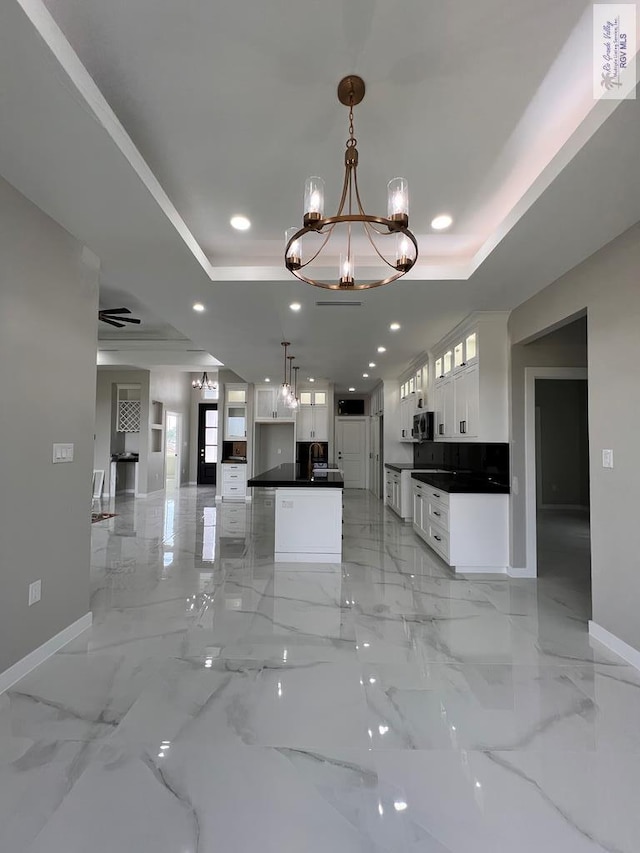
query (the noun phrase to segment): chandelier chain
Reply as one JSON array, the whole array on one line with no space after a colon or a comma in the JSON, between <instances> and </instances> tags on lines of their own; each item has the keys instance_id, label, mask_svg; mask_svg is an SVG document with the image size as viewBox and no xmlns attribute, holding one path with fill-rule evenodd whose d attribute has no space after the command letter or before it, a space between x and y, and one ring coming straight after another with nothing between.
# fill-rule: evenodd
<instances>
[{"instance_id":1,"label":"chandelier chain","mask_svg":"<svg viewBox=\"0 0 640 853\"><path fill-rule=\"evenodd\" d=\"M354 126L353 107L350 107L349 114L349 138L346 142L347 148L356 147L357 141L354 135Z\"/></svg>"}]
</instances>

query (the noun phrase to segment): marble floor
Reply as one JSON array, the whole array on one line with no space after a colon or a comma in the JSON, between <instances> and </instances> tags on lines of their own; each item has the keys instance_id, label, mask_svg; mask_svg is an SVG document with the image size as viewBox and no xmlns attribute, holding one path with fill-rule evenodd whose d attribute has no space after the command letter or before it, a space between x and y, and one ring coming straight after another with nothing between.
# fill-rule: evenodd
<instances>
[{"instance_id":1,"label":"marble floor","mask_svg":"<svg viewBox=\"0 0 640 853\"><path fill-rule=\"evenodd\" d=\"M488 577L456 578L439 559L369 493L346 492L343 564L273 564L273 496L263 492L251 505L215 505L212 490L188 487L158 498L116 500L114 518L92 525L92 628L0 697L0 852L5 853L282 853L503 853L640 851L640 673L587 639L585 599L561 572L533 581Z\"/></svg>"}]
</instances>

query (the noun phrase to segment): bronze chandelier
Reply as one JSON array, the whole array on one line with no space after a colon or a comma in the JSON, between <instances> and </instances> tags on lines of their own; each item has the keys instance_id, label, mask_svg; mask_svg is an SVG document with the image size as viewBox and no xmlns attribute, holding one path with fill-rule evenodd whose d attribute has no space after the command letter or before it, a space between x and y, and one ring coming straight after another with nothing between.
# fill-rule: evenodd
<instances>
[{"instance_id":1,"label":"bronze chandelier","mask_svg":"<svg viewBox=\"0 0 640 853\"><path fill-rule=\"evenodd\" d=\"M418 245L415 237L408 227L408 187L405 178L396 178L388 183L388 213L386 217L366 215L360 196L357 174L358 158L357 141L354 135L353 108L363 100L365 92L365 82L358 76L352 75L341 79L337 90L339 102L349 107L349 132L344 159L345 171L341 197L337 212L334 216L324 216L324 181L316 176L308 178L305 185L303 227L286 229L285 265L287 269L299 279L315 286L335 290L363 290L388 284L398 279L412 268L418 258ZM352 242L352 229L357 225L361 225L376 255L393 272L376 280L357 281L355 273L355 263ZM336 226L345 226L346 233L337 281L327 281L313 278L304 270L317 259L333 235ZM303 237L312 233L323 238L319 247L306 261L303 256ZM395 251L389 260L377 245L376 238L395 236Z\"/></svg>"}]
</instances>

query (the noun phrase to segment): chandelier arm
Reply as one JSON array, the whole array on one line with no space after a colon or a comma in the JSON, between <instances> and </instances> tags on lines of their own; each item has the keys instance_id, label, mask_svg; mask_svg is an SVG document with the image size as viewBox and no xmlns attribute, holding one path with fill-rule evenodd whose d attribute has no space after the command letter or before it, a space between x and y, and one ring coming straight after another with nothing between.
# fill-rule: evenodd
<instances>
[{"instance_id":1,"label":"chandelier arm","mask_svg":"<svg viewBox=\"0 0 640 853\"><path fill-rule=\"evenodd\" d=\"M396 269L395 265L388 261L386 257L381 253L371 235L370 230L371 226L367 222L363 222L363 227L371 245L376 253L380 259L392 269ZM381 233L376 230L375 233Z\"/></svg>"},{"instance_id":2,"label":"chandelier arm","mask_svg":"<svg viewBox=\"0 0 640 853\"><path fill-rule=\"evenodd\" d=\"M362 216L366 215L360 196L358 181L357 176L357 167L354 171L354 181L355 193L359 211Z\"/></svg>"},{"instance_id":3,"label":"chandelier arm","mask_svg":"<svg viewBox=\"0 0 640 853\"><path fill-rule=\"evenodd\" d=\"M341 196L337 211L336 216L342 215L342 213L351 181L350 180L351 170L352 168L350 164L346 162L345 167L345 172Z\"/></svg>"},{"instance_id":4,"label":"chandelier arm","mask_svg":"<svg viewBox=\"0 0 640 853\"><path fill-rule=\"evenodd\" d=\"M326 220L320 220L324 223L319 228L306 226L301 229L292 236L285 249L285 259L288 255L289 249L292 243L299 239L306 234L311 232L318 233L322 233L322 229L326 223L327 224ZM304 267L313 262L324 248L332 234L336 223L334 222L328 230L324 240L314 255L303 264L301 263L300 267Z\"/></svg>"}]
</instances>

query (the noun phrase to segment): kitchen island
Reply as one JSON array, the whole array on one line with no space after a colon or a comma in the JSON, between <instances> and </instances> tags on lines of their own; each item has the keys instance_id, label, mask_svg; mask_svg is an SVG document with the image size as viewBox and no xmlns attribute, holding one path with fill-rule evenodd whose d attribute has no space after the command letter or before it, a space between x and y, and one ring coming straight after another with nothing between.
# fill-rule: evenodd
<instances>
[{"instance_id":1,"label":"kitchen island","mask_svg":"<svg viewBox=\"0 0 640 853\"><path fill-rule=\"evenodd\" d=\"M344 482L342 471L333 468L325 469L313 469L298 463L285 463L248 480L247 485L252 488L275 488L275 538L274 559L278 562L340 562L342 555L342 493Z\"/></svg>"}]
</instances>

